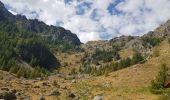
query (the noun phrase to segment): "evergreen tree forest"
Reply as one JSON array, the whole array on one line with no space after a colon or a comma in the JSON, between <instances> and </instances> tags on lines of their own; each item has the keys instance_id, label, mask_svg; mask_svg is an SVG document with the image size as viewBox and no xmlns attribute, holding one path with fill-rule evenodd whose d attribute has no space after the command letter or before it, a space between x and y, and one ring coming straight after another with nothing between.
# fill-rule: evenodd
<instances>
[{"instance_id":1,"label":"evergreen tree forest","mask_svg":"<svg viewBox=\"0 0 170 100\"><path fill-rule=\"evenodd\" d=\"M132 66L130 65L140 64L138 63L143 63L144 59L142 55L140 53L136 52L132 58L129 58L129 57L125 59L122 59L113 63L109 64L101 65L93 66L89 63L86 63L81 66L79 70L80 73L89 74L95 75L97 76L102 75L106 75L111 72L119 70L125 68Z\"/></svg>"},{"instance_id":2,"label":"evergreen tree forest","mask_svg":"<svg viewBox=\"0 0 170 100\"><path fill-rule=\"evenodd\" d=\"M48 72L43 65L40 60L39 62L36 57L39 57L35 55L34 54L34 53L27 52L26 47L28 47L31 45L35 45L39 47L41 47L41 49L45 48L45 45L42 44L40 39L35 36L27 35L26 37L23 33L23 35L7 33L5 32L0 32L0 66L0 70L8 71L12 73L14 73L19 77L23 77L30 78L39 77L44 75L48 73ZM21 61L23 61L29 63L32 68L26 68L23 66L21 66ZM24 59L24 57L22 53L29 53L26 55L30 54L31 57L27 56L27 59ZM35 54L37 53L36 51ZM28 49L30 49L29 47Z\"/></svg>"}]
</instances>

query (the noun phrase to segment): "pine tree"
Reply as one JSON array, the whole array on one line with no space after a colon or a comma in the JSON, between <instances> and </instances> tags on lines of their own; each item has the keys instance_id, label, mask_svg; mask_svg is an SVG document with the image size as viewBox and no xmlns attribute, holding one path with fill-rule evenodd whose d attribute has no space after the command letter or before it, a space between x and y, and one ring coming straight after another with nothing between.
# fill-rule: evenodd
<instances>
[{"instance_id":1,"label":"pine tree","mask_svg":"<svg viewBox=\"0 0 170 100\"><path fill-rule=\"evenodd\" d=\"M151 82L151 87L150 88L151 92L154 92L155 94L156 91L164 88L164 85L168 76L168 68L166 64L163 64L159 72L157 77L156 78L156 79Z\"/></svg>"},{"instance_id":2,"label":"pine tree","mask_svg":"<svg viewBox=\"0 0 170 100\"><path fill-rule=\"evenodd\" d=\"M136 52L133 57L131 63L133 65L138 63L143 60L143 58L141 54L137 52Z\"/></svg>"}]
</instances>

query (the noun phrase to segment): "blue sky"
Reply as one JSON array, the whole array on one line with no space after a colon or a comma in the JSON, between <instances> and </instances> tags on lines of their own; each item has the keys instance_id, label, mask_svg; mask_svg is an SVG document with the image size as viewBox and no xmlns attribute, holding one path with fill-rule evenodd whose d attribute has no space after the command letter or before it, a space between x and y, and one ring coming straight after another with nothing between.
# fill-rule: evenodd
<instances>
[{"instance_id":1,"label":"blue sky","mask_svg":"<svg viewBox=\"0 0 170 100\"><path fill-rule=\"evenodd\" d=\"M44 22L49 25L61 26L72 31L73 33L77 34L81 41L84 42L105 39L110 39L117 36L126 35L137 35L139 36L153 30L161 24L167 21L170 17L170 0L1 0L6 6L12 14L21 14L25 16L30 19L37 19Z\"/></svg>"}]
</instances>

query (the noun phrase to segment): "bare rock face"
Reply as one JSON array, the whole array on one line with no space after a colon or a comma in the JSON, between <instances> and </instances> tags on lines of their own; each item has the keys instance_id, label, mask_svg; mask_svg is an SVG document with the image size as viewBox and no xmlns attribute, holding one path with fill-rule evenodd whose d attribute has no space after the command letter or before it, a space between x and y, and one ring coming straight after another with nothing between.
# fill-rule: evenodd
<instances>
[{"instance_id":1,"label":"bare rock face","mask_svg":"<svg viewBox=\"0 0 170 100\"><path fill-rule=\"evenodd\" d=\"M112 45L116 45L121 47L124 46L125 46L125 44L132 40L136 38L137 37L131 36L120 36L122 37L117 37L112 39L109 41Z\"/></svg>"},{"instance_id":2,"label":"bare rock face","mask_svg":"<svg viewBox=\"0 0 170 100\"><path fill-rule=\"evenodd\" d=\"M3 21L4 19L10 22L10 24L12 24L16 25L16 27L18 31L18 32L27 33L33 33L38 34L43 37L43 38L48 39L54 42L58 42L70 44L76 45L80 45L81 43L79 39L76 34L72 33L71 31L67 30L62 27L51 26L47 25L43 22L39 21L36 19L32 20L28 20L25 16L20 15L16 15L16 16L12 14L5 8L4 4L0 1L0 21Z\"/></svg>"}]
</instances>

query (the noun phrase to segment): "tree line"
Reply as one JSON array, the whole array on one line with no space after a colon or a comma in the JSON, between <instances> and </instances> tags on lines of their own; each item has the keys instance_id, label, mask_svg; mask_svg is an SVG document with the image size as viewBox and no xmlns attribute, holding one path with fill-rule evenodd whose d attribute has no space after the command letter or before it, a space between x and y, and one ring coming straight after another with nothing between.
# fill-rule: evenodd
<instances>
[{"instance_id":1,"label":"tree line","mask_svg":"<svg viewBox=\"0 0 170 100\"><path fill-rule=\"evenodd\" d=\"M32 38L34 37L30 38L30 37L25 39L22 38L24 37L20 37L10 33L0 32L0 49L1 47L0 54L0 70L8 71L12 73L15 73L18 77L22 77L31 78L42 76L48 73L46 72L48 71L44 71L46 70L40 67L37 67L37 60L33 57L29 62L31 66L34 66L34 69L30 68L27 68L20 66L19 61L19 56L18 52L19 53L21 49L20 46L26 44L24 43L36 44L39 40L36 38ZM31 39L31 41L28 40ZM24 40L25 42L22 41Z\"/></svg>"},{"instance_id":2,"label":"tree line","mask_svg":"<svg viewBox=\"0 0 170 100\"><path fill-rule=\"evenodd\" d=\"M132 58L129 57L125 59L122 59L114 63L110 64L103 65L91 66L91 65L90 63L86 63L81 66L79 70L81 73L96 75L98 76L99 75L106 75L111 72L116 71L121 69L126 68L132 65L138 64L139 63L143 63L144 59L142 55L140 53L136 52Z\"/></svg>"}]
</instances>

